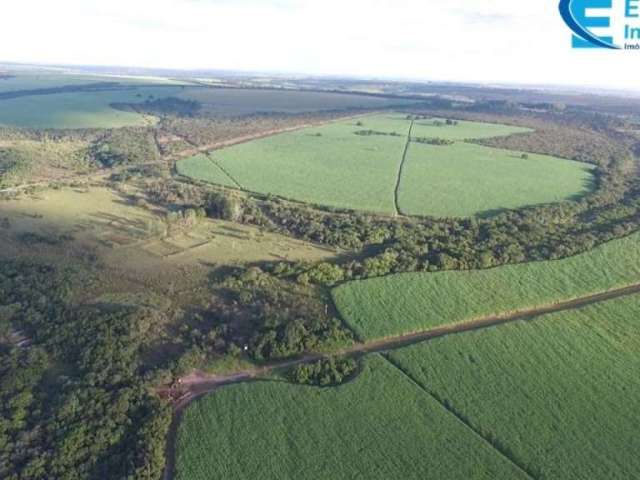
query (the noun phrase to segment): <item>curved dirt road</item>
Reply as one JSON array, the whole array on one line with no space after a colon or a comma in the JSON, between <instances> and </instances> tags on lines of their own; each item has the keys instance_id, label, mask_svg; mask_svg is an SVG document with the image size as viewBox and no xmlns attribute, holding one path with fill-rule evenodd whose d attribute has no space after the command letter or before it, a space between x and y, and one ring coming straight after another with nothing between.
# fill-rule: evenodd
<instances>
[{"instance_id":1,"label":"curved dirt road","mask_svg":"<svg viewBox=\"0 0 640 480\"><path fill-rule=\"evenodd\" d=\"M378 353L405 347L438 337L477 330L521 320L531 320L548 314L582 308L586 306L640 293L640 283L586 296L575 299L544 306L489 316L473 320L436 327L418 332L361 343L357 343L333 354L340 356L357 356L370 353ZM315 361L327 356L322 354L310 354L302 357L275 363L225 376L199 374L186 377L179 384L187 391L175 404L174 420L167 438L167 463L164 475L165 480L173 479L175 454L174 450L177 430L182 411L196 399L223 386L256 380L276 370Z\"/></svg>"}]
</instances>

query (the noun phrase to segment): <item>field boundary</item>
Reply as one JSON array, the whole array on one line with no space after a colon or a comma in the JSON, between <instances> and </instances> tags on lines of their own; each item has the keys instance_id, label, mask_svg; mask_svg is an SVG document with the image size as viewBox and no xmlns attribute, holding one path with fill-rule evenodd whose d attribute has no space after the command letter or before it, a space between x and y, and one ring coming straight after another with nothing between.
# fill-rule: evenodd
<instances>
[{"instance_id":1,"label":"field boundary","mask_svg":"<svg viewBox=\"0 0 640 480\"><path fill-rule=\"evenodd\" d=\"M400 187L402 179L404 167L406 160L411 141L412 136L412 132L414 124L414 120L411 120L407 137L407 139L397 174L396 183L394 191L394 206L396 215L403 215L400 209L399 202Z\"/></svg>"},{"instance_id":2,"label":"field boundary","mask_svg":"<svg viewBox=\"0 0 640 480\"><path fill-rule=\"evenodd\" d=\"M391 365L396 369L409 381L439 404L448 414L452 416L461 424L475 436L480 439L510 463L532 480L536 480L538 478L530 472L516 461L510 454L494 442L484 436L471 425L470 422L452 408L448 406L419 382L409 373L385 354L380 355Z\"/></svg>"},{"instance_id":3,"label":"field boundary","mask_svg":"<svg viewBox=\"0 0 640 480\"><path fill-rule=\"evenodd\" d=\"M211 162L240 190L245 190L243 186L221 165L212 157L210 152L206 152L205 155L208 159Z\"/></svg>"}]
</instances>

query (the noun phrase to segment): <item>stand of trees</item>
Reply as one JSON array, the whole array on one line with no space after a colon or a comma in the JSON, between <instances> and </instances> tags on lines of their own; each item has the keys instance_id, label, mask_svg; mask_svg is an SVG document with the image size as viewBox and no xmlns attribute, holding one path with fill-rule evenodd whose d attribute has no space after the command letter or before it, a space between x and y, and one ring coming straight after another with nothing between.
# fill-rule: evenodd
<instances>
[{"instance_id":1,"label":"stand of trees","mask_svg":"<svg viewBox=\"0 0 640 480\"><path fill-rule=\"evenodd\" d=\"M413 142L432 145L441 146L449 146L454 144L455 142L452 140L441 138L416 137L415 137L412 137L411 140Z\"/></svg>"},{"instance_id":2,"label":"stand of trees","mask_svg":"<svg viewBox=\"0 0 640 480\"><path fill-rule=\"evenodd\" d=\"M340 358L330 357L307 364L301 364L293 367L289 373L289 378L292 382L296 383L320 386L324 387L329 386L335 386L341 384L350 378L357 371L357 362L351 358Z\"/></svg>"},{"instance_id":3,"label":"stand of trees","mask_svg":"<svg viewBox=\"0 0 640 480\"><path fill-rule=\"evenodd\" d=\"M100 305L75 307L69 301L71 279L68 274L51 267L20 262L0 262L0 304L12 306L10 323L32 340L30 345L21 347L5 343L0 345L0 478L13 480L113 478L158 479L164 467L164 441L171 419L171 409L152 392L152 371L142 371L141 350L156 320L152 312L128 308L109 308Z\"/></svg>"}]
</instances>

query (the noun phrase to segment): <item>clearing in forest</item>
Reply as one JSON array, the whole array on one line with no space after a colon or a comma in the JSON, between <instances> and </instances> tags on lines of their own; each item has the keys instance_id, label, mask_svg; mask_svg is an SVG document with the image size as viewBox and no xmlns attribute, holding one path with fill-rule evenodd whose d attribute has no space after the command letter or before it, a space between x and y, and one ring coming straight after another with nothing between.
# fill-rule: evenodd
<instances>
[{"instance_id":1,"label":"clearing in forest","mask_svg":"<svg viewBox=\"0 0 640 480\"><path fill-rule=\"evenodd\" d=\"M526 133L531 130L512 126L472 122L447 122L442 119L411 119L401 114L382 114L336 122L321 126L277 135L199 155L180 161L177 166L178 173L192 178L263 194L269 194L317 205L387 214L403 213L413 215L448 216L469 216L487 214L498 210L561 201L578 197L591 190L593 166L552 157L532 154L523 158L522 153L488 148L463 142L467 139ZM428 144L434 140L443 143L439 145ZM409 139L409 130L413 120L413 128Z\"/></svg>"}]
</instances>

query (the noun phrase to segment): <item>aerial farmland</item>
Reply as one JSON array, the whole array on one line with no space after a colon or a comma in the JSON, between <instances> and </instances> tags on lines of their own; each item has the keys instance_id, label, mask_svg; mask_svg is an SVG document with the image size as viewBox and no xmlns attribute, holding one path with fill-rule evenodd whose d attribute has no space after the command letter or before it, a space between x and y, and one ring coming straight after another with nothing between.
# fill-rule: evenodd
<instances>
[{"instance_id":1,"label":"aerial farmland","mask_svg":"<svg viewBox=\"0 0 640 480\"><path fill-rule=\"evenodd\" d=\"M596 100L556 93L439 85L427 94L411 83L370 83L229 75L170 75L152 71L143 76L76 70L22 70L13 66L0 76L0 409L0 478L265 479L435 478L440 479L632 479L637 477L638 356L640 275L640 185L637 175L639 130L616 96Z\"/></svg>"}]
</instances>

